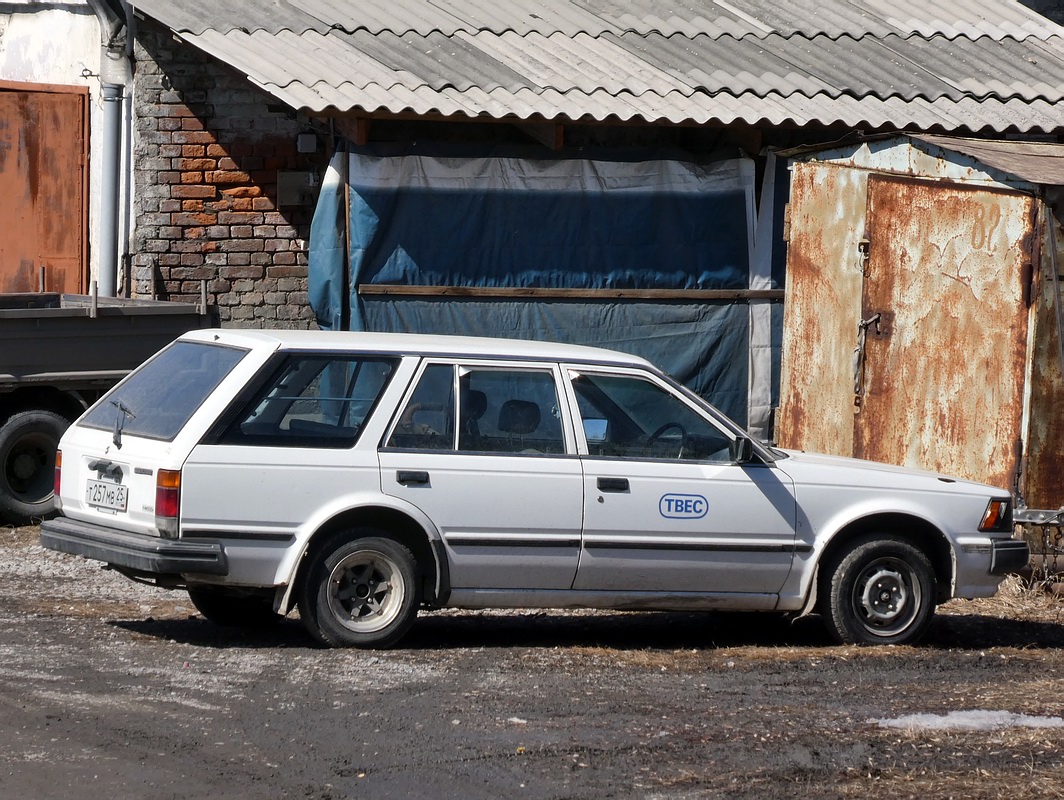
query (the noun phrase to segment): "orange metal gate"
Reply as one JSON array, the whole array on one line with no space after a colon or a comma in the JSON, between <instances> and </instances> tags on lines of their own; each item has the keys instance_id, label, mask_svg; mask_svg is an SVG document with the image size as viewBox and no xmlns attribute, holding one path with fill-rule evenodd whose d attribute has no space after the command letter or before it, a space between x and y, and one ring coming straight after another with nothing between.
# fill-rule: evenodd
<instances>
[{"instance_id":1,"label":"orange metal gate","mask_svg":"<svg viewBox=\"0 0 1064 800\"><path fill-rule=\"evenodd\" d=\"M33 291L82 292L86 290L87 218L87 91L77 87L50 87L0 83L0 292L29 292Z\"/></svg>"}]
</instances>

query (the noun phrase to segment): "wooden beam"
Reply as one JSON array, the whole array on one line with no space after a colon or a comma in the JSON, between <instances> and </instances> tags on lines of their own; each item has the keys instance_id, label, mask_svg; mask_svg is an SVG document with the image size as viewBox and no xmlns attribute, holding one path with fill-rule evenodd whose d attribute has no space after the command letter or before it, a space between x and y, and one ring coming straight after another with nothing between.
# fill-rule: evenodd
<instances>
[{"instance_id":1,"label":"wooden beam","mask_svg":"<svg viewBox=\"0 0 1064 800\"><path fill-rule=\"evenodd\" d=\"M621 299L641 300L721 301L767 300L783 300L784 289L592 289L525 287L484 287L372 284L363 284L358 287L359 295L366 296L451 297L488 299L514 299L529 298L570 300L574 299L595 300Z\"/></svg>"}]
</instances>

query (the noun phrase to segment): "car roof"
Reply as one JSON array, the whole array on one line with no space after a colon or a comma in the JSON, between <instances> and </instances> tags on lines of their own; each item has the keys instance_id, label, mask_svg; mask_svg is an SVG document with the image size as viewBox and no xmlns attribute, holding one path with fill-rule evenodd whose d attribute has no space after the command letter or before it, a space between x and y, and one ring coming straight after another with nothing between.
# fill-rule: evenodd
<instances>
[{"instance_id":1,"label":"car roof","mask_svg":"<svg viewBox=\"0 0 1064 800\"><path fill-rule=\"evenodd\" d=\"M401 355L456 356L483 358L516 358L601 363L655 368L651 363L637 356L597 347L519 339L449 335L307 330L209 329L189 332L180 338L187 340L214 342L255 349L262 348L288 350L338 351L357 350Z\"/></svg>"}]
</instances>

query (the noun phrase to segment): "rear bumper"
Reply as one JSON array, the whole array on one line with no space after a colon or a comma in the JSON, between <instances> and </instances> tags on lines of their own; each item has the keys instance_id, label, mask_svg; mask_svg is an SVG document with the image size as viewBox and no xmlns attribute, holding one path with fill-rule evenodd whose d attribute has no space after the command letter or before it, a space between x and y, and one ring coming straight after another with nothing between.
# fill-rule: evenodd
<instances>
[{"instance_id":1,"label":"rear bumper","mask_svg":"<svg viewBox=\"0 0 1064 800\"><path fill-rule=\"evenodd\" d=\"M216 542L171 540L123 531L62 517L42 522L40 540L45 548L81 556L113 565L158 575L172 575L188 573L218 575L227 575L229 571L226 555L220 543Z\"/></svg>"},{"instance_id":2,"label":"rear bumper","mask_svg":"<svg viewBox=\"0 0 1064 800\"><path fill-rule=\"evenodd\" d=\"M1030 549L1028 544L1024 541L1013 539L1006 540L993 540L991 546L991 556L990 575L1003 575L1019 571L1028 565L1030 558Z\"/></svg>"}]
</instances>

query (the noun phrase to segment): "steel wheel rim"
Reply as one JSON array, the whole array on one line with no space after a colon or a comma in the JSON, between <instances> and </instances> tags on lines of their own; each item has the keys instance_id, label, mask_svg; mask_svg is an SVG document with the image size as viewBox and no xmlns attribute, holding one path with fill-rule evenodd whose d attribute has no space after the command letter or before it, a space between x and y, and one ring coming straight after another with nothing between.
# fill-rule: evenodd
<instances>
[{"instance_id":1,"label":"steel wheel rim","mask_svg":"<svg viewBox=\"0 0 1064 800\"><path fill-rule=\"evenodd\" d=\"M327 597L329 610L339 624L355 633L369 633L378 631L388 626L399 616L407 588L397 564L382 553L375 551L361 551L344 557L331 569L328 580Z\"/></svg>"},{"instance_id":2,"label":"steel wheel rim","mask_svg":"<svg viewBox=\"0 0 1064 800\"><path fill-rule=\"evenodd\" d=\"M901 633L914 623L922 600L922 588L913 570L905 561L895 558L881 558L873 561L863 567L854 583L851 597L853 612L868 632L877 637L890 637Z\"/></svg>"},{"instance_id":3,"label":"steel wheel rim","mask_svg":"<svg viewBox=\"0 0 1064 800\"><path fill-rule=\"evenodd\" d=\"M36 497L51 489L52 474L54 473L54 461L49 454L49 449L57 445L51 437L42 433L31 433L21 437L3 456L5 480L12 491L19 495L31 494Z\"/></svg>"}]
</instances>

